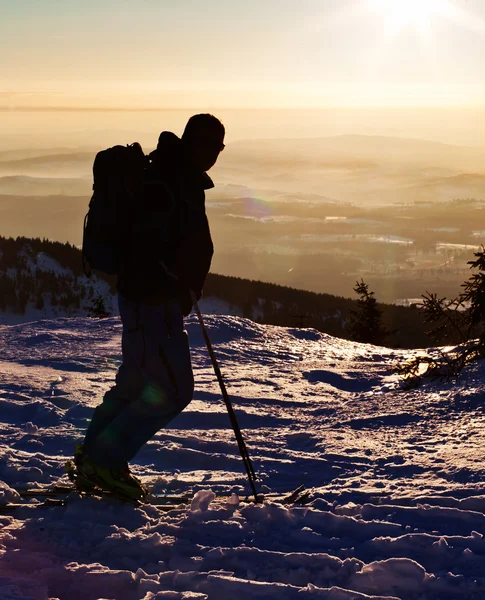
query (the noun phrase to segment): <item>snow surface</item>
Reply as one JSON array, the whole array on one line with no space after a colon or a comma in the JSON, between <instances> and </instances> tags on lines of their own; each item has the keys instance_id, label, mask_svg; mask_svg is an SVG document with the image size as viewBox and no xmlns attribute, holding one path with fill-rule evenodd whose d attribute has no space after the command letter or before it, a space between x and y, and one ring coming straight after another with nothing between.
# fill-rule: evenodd
<instances>
[{"instance_id":1,"label":"snow surface","mask_svg":"<svg viewBox=\"0 0 485 600\"><path fill-rule=\"evenodd\" d=\"M137 507L114 500L70 496L66 507L35 507L38 499L19 497L13 489L67 482L62 466L82 437L94 407L111 384L120 360L120 319L60 318L0 327L0 506L12 501L25 504L13 511L0 507L0 600L131 600L276 599L377 600L485 599L485 568L484 413L485 365L477 362L457 383L428 383L418 389L403 391L391 368L407 352L352 343L310 330L262 326L236 316L207 316L208 328L257 473L261 493L290 491L301 484L313 489L309 505L289 507L274 501L257 504L240 502L249 491L235 440L195 317L187 319L196 379L195 398L183 414L145 446L133 463L133 469L155 493L190 493L192 501L167 512L151 504Z\"/></svg>"}]
</instances>

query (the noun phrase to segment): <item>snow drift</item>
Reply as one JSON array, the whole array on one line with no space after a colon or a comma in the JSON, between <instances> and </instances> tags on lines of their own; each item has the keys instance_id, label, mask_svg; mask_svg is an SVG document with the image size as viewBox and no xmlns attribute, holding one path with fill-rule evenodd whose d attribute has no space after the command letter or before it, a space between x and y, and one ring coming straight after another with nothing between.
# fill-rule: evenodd
<instances>
[{"instance_id":1,"label":"snow drift","mask_svg":"<svg viewBox=\"0 0 485 600\"><path fill-rule=\"evenodd\" d=\"M120 357L120 319L63 318L0 327L0 599L5 600L73 600L232 599L412 600L485 599L485 515L483 429L484 366L478 363L467 370L460 381L448 384L429 383L417 390L402 391L392 367L407 352L352 343L310 330L262 326L241 318L208 316L206 323L264 493L289 491L301 484L313 490L308 505L291 507L271 500L261 504L241 502L249 492L237 447L195 318L186 321L193 350L196 389L194 401L167 429L159 432L137 457L132 468L155 493L187 493L193 501L165 512L152 505L137 507L116 501L70 494L66 507L36 507L40 499L19 497L16 490L64 481L63 465L82 436L93 409L112 382ZM8 503L22 504L10 512Z\"/></svg>"}]
</instances>

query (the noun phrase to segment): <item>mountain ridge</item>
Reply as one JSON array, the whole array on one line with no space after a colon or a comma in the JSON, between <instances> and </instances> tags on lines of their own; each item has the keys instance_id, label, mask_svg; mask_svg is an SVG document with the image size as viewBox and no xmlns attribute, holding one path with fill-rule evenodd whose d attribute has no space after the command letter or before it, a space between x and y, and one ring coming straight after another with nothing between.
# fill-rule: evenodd
<instances>
[{"instance_id":1,"label":"mountain ridge","mask_svg":"<svg viewBox=\"0 0 485 600\"><path fill-rule=\"evenodd\" d=\"M0 311L3 315L0 322L21 322L26 320L60 316L84 316L95 313L95 302L101 299L109 315L117 314L116 291L116 278L97 273L90 279L83 273L80 249L68 243L54 242L37 238L4 238L0 236ZM203 309L239 315L263 323L288 327L306 327L343 338L349 337L348 326L352 311L357 308L357 301L329 294L312 292L260 281L209 273L204 289ZM429 344L420 312L414 308L381 304L385 324L393 332L389 339L389 345L397 347L423 347Z\"/></svg>"}]
</instances>

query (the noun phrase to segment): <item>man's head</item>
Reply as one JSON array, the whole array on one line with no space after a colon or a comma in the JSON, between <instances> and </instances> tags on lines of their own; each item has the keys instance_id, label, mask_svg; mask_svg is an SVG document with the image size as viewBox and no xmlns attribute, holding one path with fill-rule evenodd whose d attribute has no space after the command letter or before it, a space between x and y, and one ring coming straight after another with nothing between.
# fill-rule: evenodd
<instances>
[{"instance_id":1,"label":"man's head","mask_svg":"<svg viewBox=\"0 0 485 600\"><path fill-rule=\"evenodd\" d=\"M214 116L210 114L198 114L191 117L186 125L182 138L185 150L198 171L203 172L207 171L215 164L220 153L224 148L224 143L225 129L223 124Z\"/></svg>"}]
</instances>

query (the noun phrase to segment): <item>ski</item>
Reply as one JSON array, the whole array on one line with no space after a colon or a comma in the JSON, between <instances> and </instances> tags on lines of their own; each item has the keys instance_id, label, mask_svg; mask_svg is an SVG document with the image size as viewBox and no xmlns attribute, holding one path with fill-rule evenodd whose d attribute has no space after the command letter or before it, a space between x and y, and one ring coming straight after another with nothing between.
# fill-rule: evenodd
<instances>
[{"instance_id":1,"label":"ski","mask_svg":"<svg viewBox=\"0 0 485 600\"><path fill-rule=\"evenodd\" d=\"M112 499L114 498L140 506L144 505L165 506L177 506L188 504L192 501L194 493L176 494L149 494L146 501L133 500L112 492L96 488L91 490L79 489L73 485L57 484L50 487L28 488L23 489L19 488L15 490L21 498L41 498L64 499L72 493L76 492L83 496L95 496L104 497ZM287 505L304 505L309 501L312 492L302 485L289 493L284 494L278 493L258 494L258 502L272 501ZM251 496L246 496L239 499L240 504L248 504L254 502ZM216 500L223 501L229 500L230 496L226 494L220 495L216 495ZM30 506L27 504L22 504L19 506ZM34 504L31 506L38 506Z\"/></svg>"},{"instance_id":2,"label":"ski","mask_svg":"<svg viewBox=\"0 0 485 600\"><path fill-rule=\"evenodd\" d=\"M20 496L28 497L29 496L35 497L36 496L52 496L64 494L68 494L76 490L75 486L69 485L56 484L55 486L43 488L42 487L36 488L24 488L26 489L18 488L19 489L13 488Z\"/></svg>"},{"instance_id":3,"label":"ski","mask_svg":"<svg viewBox=\"0 0 485 600\"><path fill-rule=\"evenodd\" d=\"M149 495L149 499L145 501L132 499L112 491L105 490L98 488L86 489L68 485L58 485L48 488L40 488L14 489L22 498L58 498L62 497L66 498L73 493L77 493L82 496L97 496L109 498L114 498L137 505L150 504L154 504L158 505L163 503L170 504L182 504L189 503L193 496L185 495L171 495L159 494Z\"/></svg>"},{"instance_id":4,"label":"ski","mask_svg":"<svg viewBox=\"0 0 485 600\"><path fill-rule=\"evenodd\" d=\"M8 513L16 511L19 509L26 509L30 510L44 507L47 508L63 506L67 505L66 499L54 498L46 498L41 502L35 504L10 502L5 505L0 505L0 514Z\"/></svg>"},{"instance_id":5,"label":"ski","mask_svg":"<svg viewBox=\"0 0 485 600\"><path fill-rule=\"evenodd\" d=\"M69 503L68 498L52 498L48 497L41 501L36 503L28 503L10 502L5 505L0 505L0 514L7 514L16 512L22 509L27 513L31 511L46 508L67 507ZM111 501L116 500L121 503L130 504L135 507L152 506L158 510L164 512L168 512L172 510L180 510L181 506L185 506L178 504L168 504L164 503L160 504L150 504L121 498L121 497L99 493L100 494L89 494L89 496L105 499L109 499ZM88 496L88 494L83 494L83 496Z\"/></svg>"}]
</instances>

